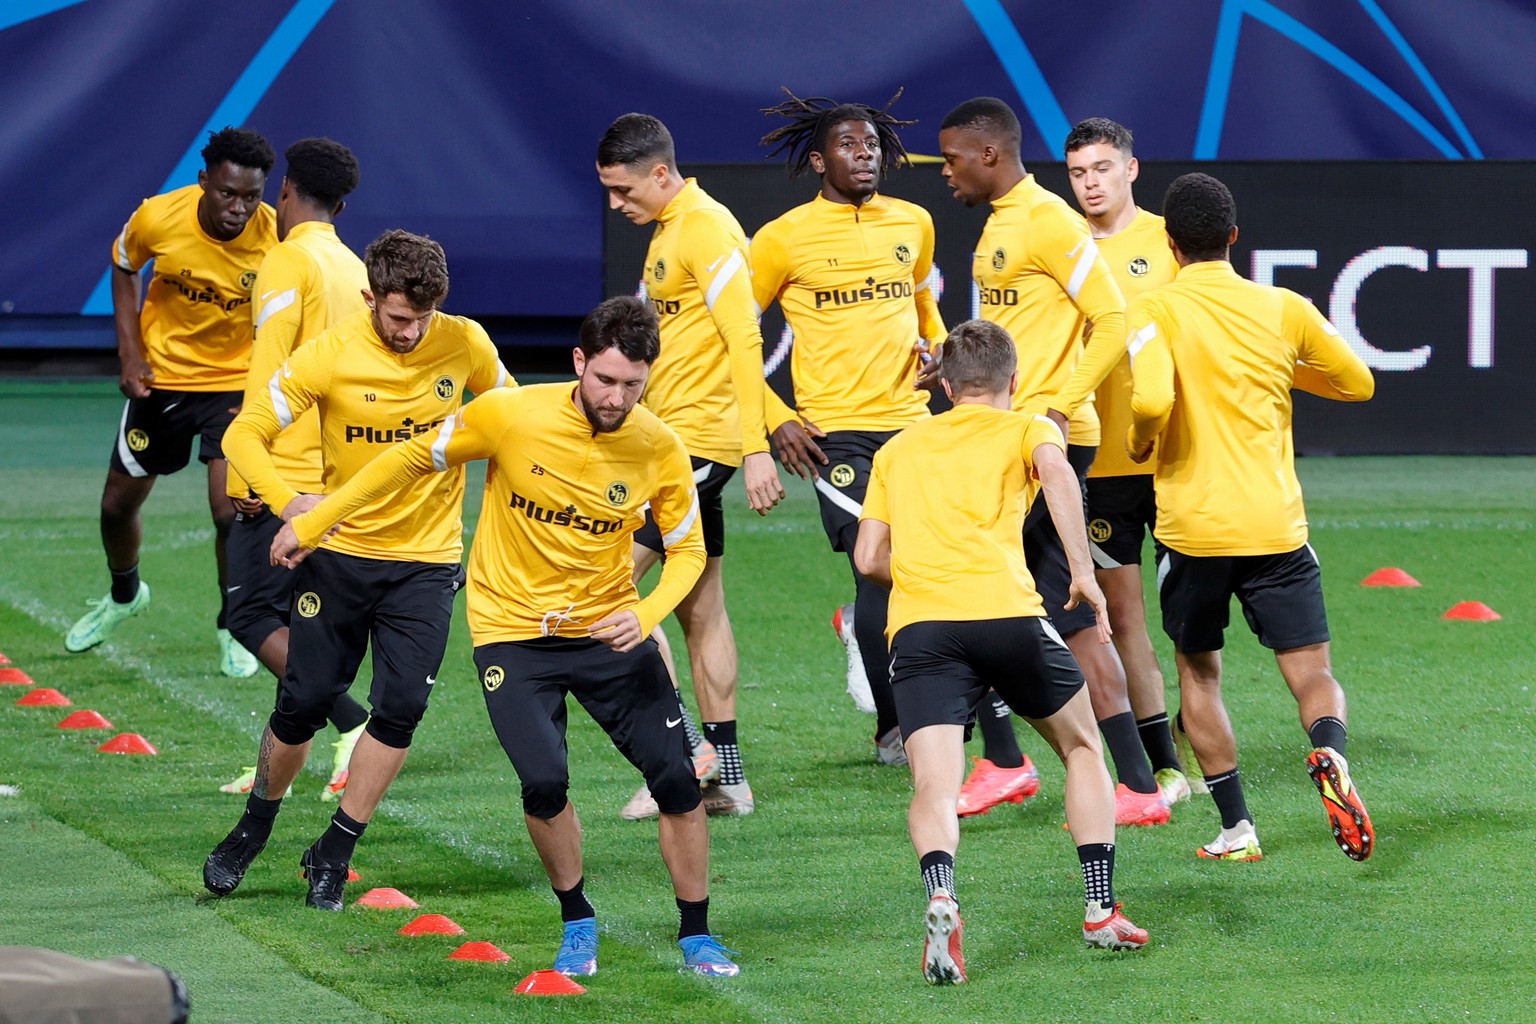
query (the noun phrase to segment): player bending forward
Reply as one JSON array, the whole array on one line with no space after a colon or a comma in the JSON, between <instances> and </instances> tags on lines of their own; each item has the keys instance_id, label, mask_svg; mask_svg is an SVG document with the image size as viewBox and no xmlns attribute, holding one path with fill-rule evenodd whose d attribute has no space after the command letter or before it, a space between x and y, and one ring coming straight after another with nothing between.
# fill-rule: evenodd
<instances>
[{"instance_id":1,"label":"player bending forward","mask_svg":"<svg viewBox=\"0 0 1536 1024\"><path fill-rule=\"evenodd\" d=\"M1098 642L1109 644L1110 631L1087 546L1079 488L1060 429L1049 418L1010 411L1017 380L1017 354L1006 329L976 319L957 326L946 341L940 382L955 408L907 428L876 453L855 549L858 571L891 588L887 629L897 716L915 783L908 824L928 896L923 972L931 985L966 981L954 877L965 724L990 688L1048 741L1066 766L1065 812L1084 873L1086 908L1083 936L1090 945L1113 949L1142 947L1149 935L1122 914L1114 896L1115 800L1083 676L1074 658L1048 620L1028 569L1021 540L1024 515L1038 488L1064 542L1071 573L1070 604L1086 603L1095 610Z\"/></svg>"}]
</instances>

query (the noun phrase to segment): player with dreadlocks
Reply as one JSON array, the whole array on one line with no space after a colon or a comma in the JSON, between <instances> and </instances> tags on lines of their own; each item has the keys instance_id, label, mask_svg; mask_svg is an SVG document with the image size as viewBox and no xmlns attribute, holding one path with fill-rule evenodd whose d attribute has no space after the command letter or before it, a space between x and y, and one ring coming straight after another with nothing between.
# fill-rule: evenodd
<instances>
[{"instance_id":1,"label":"player with dreadlocks","mask_svg":"<svg viewBox=\"0 0 1536 1024\"><path fill-rule=\"evenodd\" d=\"M825 530L833 548L852 559L864 495L875 452L902 428L927 416L928 394L914 388L921 355L929 342L946 336L935 297L928 287L934 244L932 217L918 206L877 193L883 176L908 160L897 130L915 122L898 120L888 112L900 92L883 108L838 103L823 97L801 98L785 89L788 99L764 112L787 120L761 140L776 155L784 153L792 178L810 170L821 178L818 195L761 228L750 245L755 298L762 309L776 299L795 337L791 366L797 409L793 412L770 396L768 417L775 449L784 465L815 484ZM888 591L857 573L854 632L876 709L876 749L881 763L899 765L906 762L890 687L884 634Z\"/></svg>"}]
</instances>

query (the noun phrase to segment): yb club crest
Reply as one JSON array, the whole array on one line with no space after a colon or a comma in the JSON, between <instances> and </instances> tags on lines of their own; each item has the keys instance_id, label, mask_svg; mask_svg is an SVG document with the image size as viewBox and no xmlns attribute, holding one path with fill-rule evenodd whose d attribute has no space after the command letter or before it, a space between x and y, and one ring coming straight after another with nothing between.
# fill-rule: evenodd
<instances>
[{"instance_id":1,"label":"yb club crest","mask_svg":"<svg viewBox=\"0 0 1536 1024\"><path fill-rule=\"evenodd\" d=\"M244 291L249 292L254 285L257 276L255 272L251 271L247 271L242 273L239 279L239 287Z\"/></svg>"},{"instance_id":2,"label":"yb club crest","mask_svg":"<svg viewBox=\"0 0 1536 1024\"><path fill-rule=\"evenodd\" d=\"M991 265L995 271L1002 271L1006 263L1006 253L1004 249L1000 247L995 249L991 257Z\"/></svg>"},{"instance_id":3,"label":"yb club crest","mask_svg":"<svg viewBox=\"0 0 1536 1024\"><path fill-rule=\"evenodd\" d=\"M446 401L450 400L454 397L456 390L456 383L452 377L446 375L441 377L435 382L434 389L437 396L442 400Z\"/></svg>"},{"instance_id":4,"label":"yb club crest","mask_svg":"<svg viewBox=\"0 0 1536 1024\"><path fill-rule=\"evenodd\" d=\"M907 244L903 243L895 246L893 250L893 256L897 263L904 267L909 267L914 259L910 248Z\"/></svg>"},{"instance_id":5,"label":"yb club crest","mask_svg":"<svg viewBox=\"0 0 1536 1024\"><path fill-rule=\"evenodd\" d=\"M491 666L486 669L483 678L483 685L486 692L493 692L499 688L504 681L505 675L503 668L499 666Z\"/></svg>"},{"instance_id":6,"label":"yb club crest","mask_svg":"<svg viewBox=\"0 0 1536 1024\"><path fill-rule=\"evenodd\" d=\"M148 447L149 443L148 435L142 429L134 428L127 433L127 443L129 448L135 452L142 452Z\"/></svg>"},{"instance_id":7,"label":"yb club crest","mask_svg":"<svg viewBox=\"0 0 1536 1024\"><path fill-rule=\"evenodd\" d=\"M606 492L606 498L611 505L618 507L624 505L628 497L628 489L625 483L616 481L609 486Z\"/></svg>"},{"instance_id":8,"label":"yb club crest","mask_svg":"<svg viewBox=\"0 0 1536 1024\"><path fill-rule=\"evenodd\" d=\"M1112 527L1107 521L1101 518L1095 518L1088 525L1088 532L1090 539L1096 543L1102 543L1108 540L1112 533Z\"/></svg>"},{"instance_id":9,"label":"yb club crest","mask_svg":"<svg viewBox=\"0 0 1536 1024\"><path fill-rule=\"evenodd\" d=\"M1149 273L1150 267L1148 260L1143 257L1136 257L1127 263L1127 269L1130 274L1135 277L1144 277Z\"/></svg>"},{"instance_id":10,"label":"yb club crest","mask_svg":"<svg viewBox=\"0 0 1536 1024\"><path fill-rule=\"evenodd\" d=\"M845 488L852 484L856 477L855 469L848 464L842 463L833 467L829 474L830 483L839 488Z\"/></svg>"},{"instance_id":11,"label":"yb club crest","mask_svg":"<svg viewBox=\"0 0 1536 1024\"><path fill-rule=\"evenodd\" d=\"M666 266L663 259L658 258L655 263L653 269L653 277L657 283L664 281L666 274Z\"/></svg>"},{"instance_id":12,"label":"yb club crest","mask_svg":"<svg viewBox=\"0 0 1536 1024\"><path fill-rule=\"evenodd\" d=\"M306 618L312 618L319 614L321 607L321 600L315 592L306 592L297 598L295 606L299 616Z\"/></svg>"}]
</instances>

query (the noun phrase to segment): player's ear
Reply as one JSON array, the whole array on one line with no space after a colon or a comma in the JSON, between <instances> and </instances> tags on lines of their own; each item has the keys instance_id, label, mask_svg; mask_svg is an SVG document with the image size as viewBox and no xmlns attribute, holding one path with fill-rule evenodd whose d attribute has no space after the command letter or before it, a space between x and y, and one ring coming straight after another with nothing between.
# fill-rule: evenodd
<instances>
[{"instance_id":1,"label":"player's ear","mask_svg":"<svg viewBox=\"0 0 1536 1024\"><path fill-rule=\"evenodd\" d=\"M1010 397L1016 393L1018 385L1018 371L1014 370L1010 376L1007 392Z\"/></svg>"},{"instance_id":2,"label":"player's ear","mask_svg":"<svg viewBox=\"0 0 1536 1024\"><path fill-rule=\"evenodd\" d=\"M365 303L370 310L376 309L376 301L372 292L366 288L362 288L360 293Z\"/></svg>"},{"instance_id":3,"label":"player's ear","mask_svg":"<svg viewBox=\"0 0 1536 1024\"><path fill-rule=\"evenodd\" d=\"M1139 175L1139 162L1135 157L1131 157L1127 163L1127 180L1130 182L1135 182Z\"/></svg>"},{"instance_id":4,"label":"player's ear","mask_svg":"<svg viewBox=\"0 0 1536 1024\"><path fill-rule=\"evenodd\" d=\"M825 161L822 155L819 151L814 151L808 154L809 165L814 173L821 175L825 173L826 167Z\"/></svg>"},{"instance_id":5,"label":"player's ear","mask_svg":"<svg viewBox=\"0 0 1536 1024\"><path fill-rule=\"evenodd\" d=\"M1227 241L1227 247L1230 249L1235 243L1238 237L1238 229L1235 224L1230 230Z\"/></svg>"},{"instance_id":6,"label":"player's ear","mask_svg":"<svg viewBox=\"0 0 1536 1024\"><path fill-rule=\"evenodd\" d=\"M941 376L939 381L947 398L953 405L953 392L949 380Z\"/></svg>"},{"instance_id":7,"label":"player's ear","mask_svg":"<svg viewBox=\"0 0 1536 1024\"><path fill-rule=\"evenodd\" d=\"M585 354L579 346L575 346L572 351L574 371L578 378L583 375L586 361Z\"/></svg>"}]
</instances>

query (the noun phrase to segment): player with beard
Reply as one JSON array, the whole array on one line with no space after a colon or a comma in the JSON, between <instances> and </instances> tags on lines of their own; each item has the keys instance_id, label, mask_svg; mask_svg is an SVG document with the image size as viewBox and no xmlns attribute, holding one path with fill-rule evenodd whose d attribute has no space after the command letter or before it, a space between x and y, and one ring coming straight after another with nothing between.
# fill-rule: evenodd
<instances>
[{"instance_id":1,"label":"player with beard","mask_svg":"<svg viewBox=\"0 0 1536 1024\"><path fill-rule=\"evenodd\" d=\"M295 576L288 656L277 699L262 737L246 813L204 862L204 885L220 897L233 891L268 840L288 786L303 768L312 740L350 685L372 643L371 715L351 757L347 786L328 829L302 856L310 906L340 912L349 861L361 835L403 764L428 702L447 643L453 604L461 583L463 470L417 482L392 499L360 509ZM397 440L427 433L458 413L465 390L480 393L512 383L484 329L474 321L438 312L449 286L446 258L436 241L395 229L380 236L365 251L368 309L337 324L294 352L230 427L225 443L234 467L263 501L289 519L321 499L299 493L275 468L270 447L310 406L319 406L324 483L329 490L345 484Z\"/></svg>"},{"instance_id":2,"label":"player with beard","mask_svg":"<svg viewBox=\"0 0 1536 1024\"><path fill-rule=\"evenodd\" d=\"M680 914L679 942L687 968L705 975L734 975L740 970L708 928L708 835L706 819L673 687L651 632L694 587L706 563L699 502L688 452L675 432L638 403L659 350L658 319L646 301L627 296L607 299L585 317L573 357L578 382L538 385L484 395L434 430L393 448L309 513L294 518L274 541L273 558L293 564L357 509L476 459L489 459L486 494L470 557L467 608L475 658L493 727L521 781L524 820L558 899L565 927L554 969L574 976L597 972L596 912L585 894L580 821L569 797L565 696L572 694L641 773L660 810L659 841ZM661 533L665 557L657 586L642 599L633 582L633 536L646 520L647 504Z\"/></svg>"}]
</instances>

